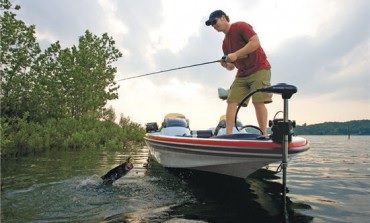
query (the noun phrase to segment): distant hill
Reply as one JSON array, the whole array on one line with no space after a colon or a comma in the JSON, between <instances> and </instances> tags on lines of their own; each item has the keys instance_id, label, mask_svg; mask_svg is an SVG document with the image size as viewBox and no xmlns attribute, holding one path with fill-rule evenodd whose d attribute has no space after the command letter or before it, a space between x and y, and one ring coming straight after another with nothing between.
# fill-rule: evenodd
<instances>
[{"instance_id":1,"label":"distant hill","mask_svg":"<svg viewBox=\"0 0 370 223\"><path fill-rule=\"evenodd\" d=\"M297 135L349 135L347 134L356 135L370 135L370 120L352 120L354 121L342 122L327 122L318 124L297 126L294 129L294 133Z\"/></svg>"}]
</instances>

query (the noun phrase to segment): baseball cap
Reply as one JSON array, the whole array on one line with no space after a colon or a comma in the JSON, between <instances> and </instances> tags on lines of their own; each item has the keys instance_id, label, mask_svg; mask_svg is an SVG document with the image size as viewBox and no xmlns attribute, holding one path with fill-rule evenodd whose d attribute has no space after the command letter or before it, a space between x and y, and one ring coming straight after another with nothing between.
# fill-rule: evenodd
<instances>
[{"instance_id":1,"label":"baseball cap","mask_svg":"<svg viewBox=\"0 0 370 223\"><path fill-rule=\"evenodd\" d=\"M213 12L212 12L209 17L209 19L204 23L208 26L211 25L213 21L217 18L221 17L222 15L226 16L225 12L224 12L221 10L217 10Z\"/></svg>"}]
</instances>

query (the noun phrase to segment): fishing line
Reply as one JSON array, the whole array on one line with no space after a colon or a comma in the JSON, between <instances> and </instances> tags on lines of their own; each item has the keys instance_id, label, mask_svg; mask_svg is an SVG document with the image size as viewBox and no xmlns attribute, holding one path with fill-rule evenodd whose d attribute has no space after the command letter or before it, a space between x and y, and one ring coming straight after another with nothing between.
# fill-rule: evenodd
<instances>
[{"instance_id":1,"label":"fishing line","mask_svg":"<svg viewBox=\"0 0 370 223\"><path fill-rule=\"evenodd\" d=\"M218 62L225 61L226 57L225 56L218 60L208 62L200 63L186 66L180 67L164 70L159 71L155 72L148 73L135 76L128 77L117 80L115 81L117 82L132 79L141 77L146 76L167 72L177 70L188 68L199 66L210 64Z\"/></svg>"}]
</instances>

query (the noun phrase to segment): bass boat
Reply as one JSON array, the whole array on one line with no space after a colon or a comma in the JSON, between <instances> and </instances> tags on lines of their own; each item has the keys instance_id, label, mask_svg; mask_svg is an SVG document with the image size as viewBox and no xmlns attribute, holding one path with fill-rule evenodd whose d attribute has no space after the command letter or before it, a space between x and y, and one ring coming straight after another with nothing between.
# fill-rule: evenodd
<instances>
[{"instance_id":1,"label":"bass boat","mask_svg":"<svg viewBox=\"0 0 370 223\"><path fill-rule=\"evenodd\" d=\"M216 173L235 177L244 178L259 169L269 164L281 161L287 155L292 156L303 152L309 150L309 143L305 138L294 136L293 129L295 126L295 122L289 120L275 119L269 122L272 132L268 137L264 136L260 133L250 133L246 129L251 127L260 131L258 127L254 126L243 126L237 119L233 134L225 135L225 118L222 116L216 128L207 130L202 130L192 131L189 126L189 121L183 114L177 113L169 113L165 117L159 129L157 122L151 122L146 124L146 134L144 138L151 154L158 163L167 168L179 168ZM286 149L283 148L286 143Z\"/></svg>"}]
</instances>

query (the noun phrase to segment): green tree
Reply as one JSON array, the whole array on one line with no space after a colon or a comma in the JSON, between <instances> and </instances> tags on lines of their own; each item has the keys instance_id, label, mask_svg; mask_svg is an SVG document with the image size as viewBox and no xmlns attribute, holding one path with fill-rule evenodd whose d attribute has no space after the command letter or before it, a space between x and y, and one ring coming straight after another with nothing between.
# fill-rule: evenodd
<instances>
[{"instance_id":1,"label":"green tree","mask_svg":"<svg viewBox=\"0 0 370 223\"><path fill-rule=\"evenodd\" d=\"M122 54L115 46L114 40L105 33L100 38L87 30L84 35L79 38L78 46L62 49L59 40L42 52L36 40L35 33L35 26L28 26L22 21L16 19L15 10L20 10L19 6L13 7L9 0L0 0L0 36L0 75L1 81L0 95L1 115L0 138L0 156L23 155L32 154L57 149L103 149L118 150L135 143L141 143L145 132L141 126L121 116L121 126L114 123L116 117L112 108L105 109L106 101L118 98L117 91L118 87L114 81L114 77L117 70L113 65Z\"/></svg>"},{"instance_id":2,"label":"green tree","mask_svg":"<svg viewBox=\"0 0 370 223\"><path fill-rule=\"evenodd\" d=\"M115 44L114 40L105 33L100 38L88 31L86 31L84 36L80 37L78 47L73 46L71 49L67 49L62 52L60 60L61 64L64 69L61 75L69 78L62 81L65 86L66 90L65 94L67 98L67 107L70 111L72 117L76 118L80 117L84 114L97 111L103 108L108 100L118 99L118 95L117 91L118 87L114 81L114 75L116 72L116 68L112 65L123 54L113 45Z\"/></svg>"},{"instance_id":3,"label":"green tree","mask_svg":"<svg viewBox=\"0 0 370 223\"><path fill-rule=\"evenodd\" d=\"M66 89L64 84L68 78L62 75L64 69L61 64L60 60L60 56L62 52L59 42L56 42L48 48L39 56L30 72L34 78L35 85L31 95L31 103L35 105L30 112L31 115L36 122L50 118L63 118L69 116L66 107L66 99L65 95Z\"/></svg>"},{"instance_id":4,"label":"green tree","mask_svg":"<svg viewBox=\"0 0 370 223\"><path fill-rule=\"evenodd\" d=\"M115 74L117 70L114 64L123 54L115 47L115 41L105 32L100 38L87 30L84 35L79 38L78 46L62 49L58 41L50 46L42 54L35 37L35 26L26 26L24 22L16 19L16 15L9 1L1 0L0 5L2 11L1 22L1 115L11 117L22 117L24 113L28 111L30 120L41 121L51 118L63 118L68 117L79 118L86 114L97 113L101 112L108 100L118 99L117 86L114 80Z\"/></svg>"},{"instance_id":5,"label":"green tree","mask_svg":"<svg viewBox=\"0 0 370 223\"><path fill-rule=\"evenodd\" d=\"M100 120L110 121L114 123L116 119L116 115L113 108L112 107L111 105L109 108L102 108L100 111L99 116L98 116Z\"/></svg>"},{"instance_id":6,"label":"green tree","mask_svg":"<svg viewBox=\"0 0 370 223\"><path fill-rule=\"evenodd\" d=\"M5 0L1 0L0 5L1 14L0 17L1 39L0 44L1 48L0 57L0 67L1 87L0 92L1 102L1 115L16 116L20 117L24 113L29 110L31 106L30 101L31 93L35 83L29 72L34 63L35 59L41 51L39 45L36 41L35 34L35 26L28 26L22 21L16 19L13 10L17 10L21 7L17 6L13 9L11 3Z\"/></svg>"}]
</instances>

